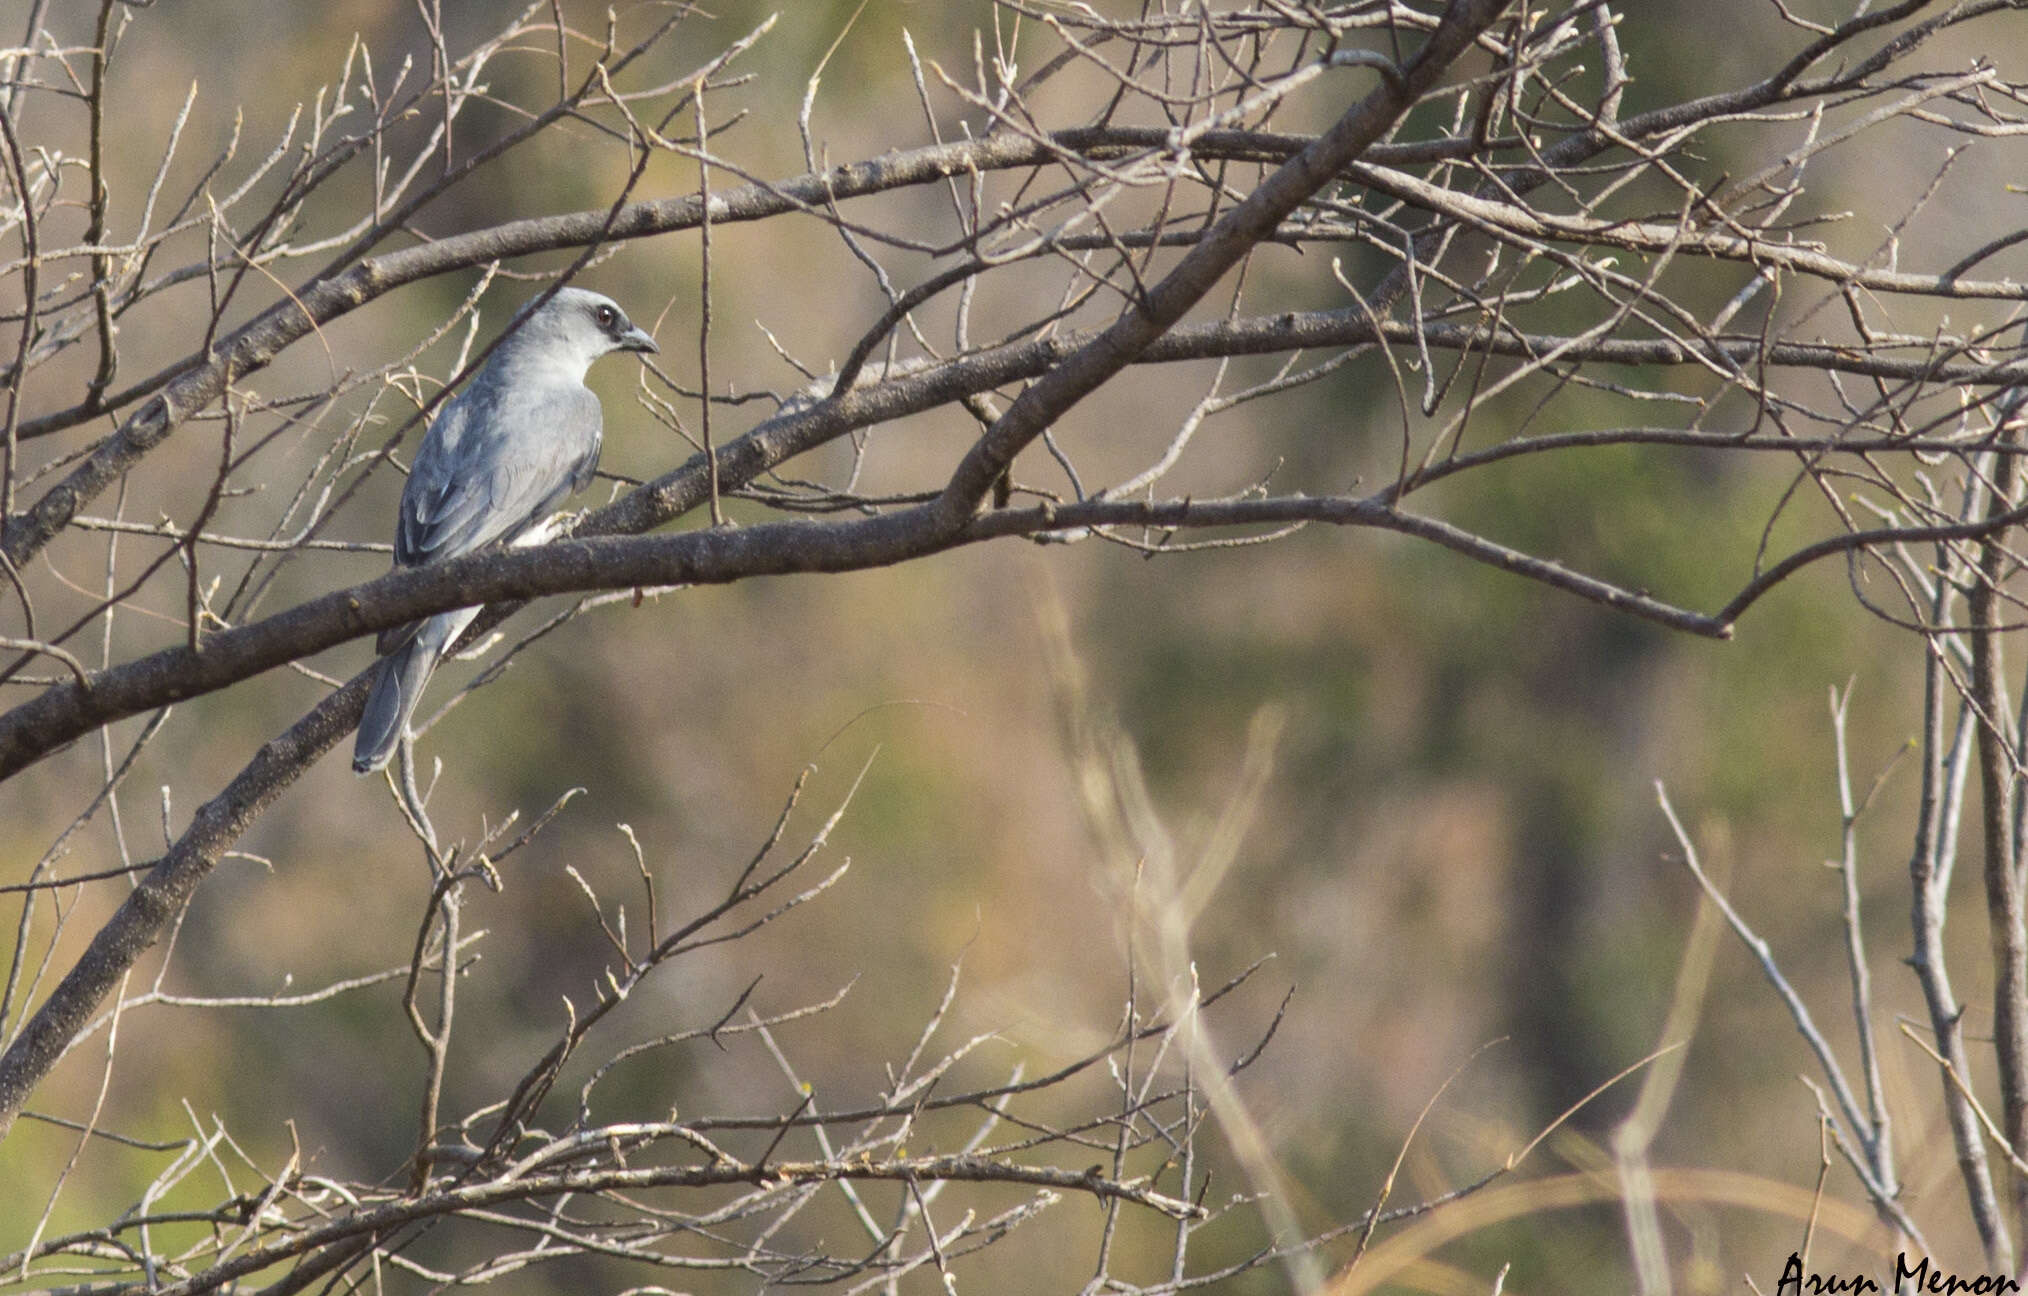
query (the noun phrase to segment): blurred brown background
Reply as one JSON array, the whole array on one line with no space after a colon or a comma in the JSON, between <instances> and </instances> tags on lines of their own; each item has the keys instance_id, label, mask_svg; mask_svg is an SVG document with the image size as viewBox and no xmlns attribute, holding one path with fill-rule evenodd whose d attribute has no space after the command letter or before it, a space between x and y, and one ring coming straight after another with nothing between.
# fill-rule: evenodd
<instances>
[{"instance_id":1,"label":"blurred brown background","mask_svg":"<svg viewBox=\"0 0 2028 1296\"><path fill-rule=\"evenodd\" d=\"M1205 986L1274 956L1212 1025L1226 1055L1249 1049L1293 986L1287 1017L1240 1087L1286 1174L1296 1219L1318 1231L1366 1209L1425 1102L1463 1066L1408 1153L1394 1202L1437 1196L1488 1171L1594 1088L1656 1047L1697 901L1655 802L1659 779L1836 1043L1851 1044L1833 857L1839 830L1827 689L1853 685L1851 755L1863 788L1916 726L1921 643L1865 613L1835 563L1813 569L1753 610L1726 644L1678 637L1397 536L1313 528L1270 546L1153 559L1106 544L997 543L874 573L752 581L604 609L555 633L437 726L419 750L446 759L431 813L454 840L586 788L466 912L484 930L449 1107L524 1069L562 1021L558 987L589 987L609 955L565 866L630 897L629 824L661 879L665 915L714 901L763 838L802 768L815 767L789 834L804 839L866 774L832 840L852 871L831 893L752 938L687 961L628 1009L621 1036L707 1024L758 974L754 1005L775 1012L853 987L838 1009L780 1032L798 1070L826 1106L870 1099L964 963L948 1040L991 1031L966 1074L1047 1070L1104 1041L1123 1011L1133 861L1105 848L1083 808L1091 777L1139 772L1184 870L1237 790L1251 726L1279 724L1259 812L1190 941ZM125 1134L171 1139L222 1121L249 1157L369 1176L396 1171L412 1142L419 1050L392 1005L399 983L287 1012L146 1007L124 1017L108 1106ZM162 990L189 996L273 995L406 963L426 888L419 853L383 785L328 757L264 818L198 894ZM1708 609L1737 587L1792 469L1673 451L1616 450L1528 463L1433 491L1436 506L1495 537ZM382 75L429 52L412 9L371 3L246 7L193 2L141 13L120 51L122 132L109 145L138 189L192 80L188 156L210 155L244 104L244 154L260 154L361 40ZM1810 1187L1821 1147L1806 1050L1749 957L1726 937L1654 1160ZM760 329L819 372L844 355L881 303L868 274L816 220L714 229L713 383L739 391L800 386ZM1384 361L1365 356L1321 384L1211 425L1174 490L1221 489L1268 474L1327 485L1390 471L1396 415ZM873 0L830 60L812 120L826 162L927 142L899 35L906 26L925 60L965 75L989 6ZM122 828L140 859L262 743L322 694L316 681L279 672L183 708L122 795ZM713 111L752 110L712 144L757 179L802 171L793 104L854 5L789 5ZM1507 1291L1618 1290L1627 1282L1624 1229L1611 1202L1483 1228L1442 1256L1473 1275L1512 1261ZM1631 6L1623 30L1642 104L1698 92L1761 64L1767 5ZM622 148L558 135L431 207L420 227L435 234L608 202L625 170ZM1684 1199L1664 1206L1686 1290L1769 1289L1803 1221ZM1096 479L1146 459L1208 383L1209 366L1131 374L1058 430ZM1893 1037L1884 1064L1902 1112L1907 1194L1941 1253L1976 1262L1926 1059ZM1904 770L1861 826L1881 1022L1922 1011L1903 958L1911 783ZM253 385L278 392L386 358L447 312L475 277L407 288L301 346ZM668 372L695 381L696 239L627 244L583 276L658 328ZM777 1111L797 1095L752 1038L651 1062L641 1092L687 1111ZM1931 177L1933 158L1834 154L1812 200L1863 214L1827 236L1863 250ZM5 858L32 861L98 778L98 748L85 743L14 782L4 805ZM1954 172L1908 259L1946 265L2014 204L1992 156ZM1072 1290L1090 1273L1094 1207L1070 1201L1020 1235L1007 1290ZM639 409L629 363L594 371L606 405L608 471L648 478L688 454ZM0 1149L0 1251L20 1245L71 1136L24 1124ZM953 460L973 429L944 414L874 434L866 481L909 488ZM135 1198L159 1164L140 1154L88 1158L64 1190L54 1227L82 1227ZM1601 1095L1533 1155L1522 1177L1596 1168L1632 1084ZM766 16L765 4L721 0L636 83L683 73ZM1278 255L1248 285L1254 305L1335 299L1324 258ZM265 606L372 576L384 560L360 555L295 564ZM137 317L122 333L136 376L190 348L173 318ZM36 1095L35 1109L77 1117L96 1097L97 1044ZM385 477L342 514L343 539L385 539L397 481ZM1199 1239L1209 1255L1243 1256L1264 1234L1243 1211ZM104 824L77 840L61 872L116 863ZM486 303L482 340L533 287L503 283ZM641 192L682 192L695 171L661 158ZM504 56L488 75L503 98L542 61ZM927 231L948 214L928 192L887 201L886 221L919 203ZM513 116L476 109L458 147L475 148ZM497 16L477 4L453 13L451 48ZM1973 922L1959 992L1983 1015ZM368 660L358 642L314 664L343 679ZM102 538L71 538L50 560L85 565ZM1822 518L1805 502L1778 533L1791 541ZM87 892L73 932L118 900ZM213 452L193 437L188 472L201 481ZM1165 1247L1153 1225L1133 1224L1128 1244ZM719 410L721 439L760 415ZM127 620L135 645L175 632ZM587 31L603 22L592 6L564 6Z\"/></svg>"}]
</instances>

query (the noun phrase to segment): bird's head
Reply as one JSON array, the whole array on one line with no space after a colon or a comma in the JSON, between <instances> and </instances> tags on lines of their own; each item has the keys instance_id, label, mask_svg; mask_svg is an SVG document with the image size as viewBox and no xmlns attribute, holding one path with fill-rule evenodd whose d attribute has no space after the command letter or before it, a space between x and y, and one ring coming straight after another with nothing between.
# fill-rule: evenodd
<instances>
[{"instance_id":1,"label":"bird's head","mask_svg":"<svg viewBox=\"0 0 2028 1296\"><path fill-rule=\"evenodd\" d=\"M526 316L514 331L512 344L521 359L560 364L581 377L595 360L614 351L657 353L658 347L650 335L632 323L618 304L602 294L577 287L564 287Z\"/></svg>"}]
</instances>

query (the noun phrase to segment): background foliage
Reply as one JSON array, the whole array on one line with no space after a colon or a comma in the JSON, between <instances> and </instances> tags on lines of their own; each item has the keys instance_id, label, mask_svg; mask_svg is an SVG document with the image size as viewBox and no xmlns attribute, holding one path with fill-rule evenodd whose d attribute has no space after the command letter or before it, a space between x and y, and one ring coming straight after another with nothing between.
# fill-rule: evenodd
<instances>
[{"instance_id":1,"label":"background foliage","mask_svg":"<svg viewBox=\"0 0 2028 1296\"><path fill-rule=\"evenodd\" d=\"M767 838L799 778L783 854L843 810L796 892L850 859L824 893L742 939L699 951L644 984L602 1039L607 1052L672 1032L785 1013L850 992L763 1040L758 1030L658 1052L615 1073L611 1109L637 1118L850 1109L879 1102L934 1019L933 1057L961 1047L952 1088L1044 1074L1105 1048L1128 1002L1154 1013L1193 972L1207 992L1268 956L1205 1027L1229 1059L1262 1153L1215 1121L1196 1169L1221 1210L1192 1240L1193 1274L1391 1206L1440 1199L1530 1149L1490 1189L1420 1220L1382 1229L1364 1263L1408 1291L1620 1290L1644 1282L1613 1140L1634 1112L1645 1069L1598 1091L1664 1045L1679 1068L1648 1160L1667 1259L1660 1270L1684 1291L1770 1290L1791 1250L1836 1273L1885 1265L1903 1238L1879 1219L1847 1164L1829 1155L1814 1061L1750 953L1717 934L1658 801L1661 783L1706 864L1846 1057L1854 1049L1840 875L1836 712L1842 706L1885 1096L1897 1112L1900 1183L1930 1252L1966 1274L1998 1262L1971 1220L1932 1061L1892 1025L1929 1021L1907 954L1927 643L1868 608L1895 602L1881 562L1805 567L1740 616L1730 640L1693 637L1386 530L1314 526L1263 546L1157 556L1096 540L1015 540L869 569L622 595L538 640L418 744L435 832L471 851L518 811L493 851L568 798L533 840L498 863L499 887L466 887L461 923L482 932L443 1077L445 1113L511 1090L614 964L586 890L640 928L639 852L666 924L718 902ZM105 1227L185 1155L182 1140L214 1140L150 1210L201 1213L288 1171L400 1188L416 1146L425 1051L402 1010L403 976L288 1007L254 1002L408 967L432 890L423 850L388 786L324 759L250 825L124 991L154 995L67 1057L0 1145L0 1251L21 1289L77 1281L18 1253L46 1238ZM1874 487L1779 455L1624 443L1519 459L1427 487L1420 512L1686 608L1713 612L1773 557L1843 527L1837 494ZM433 12L372 4L116 6L103 171L118 197L145 192L185 105L176 193L237 130L245 139L220 188L366 50L383 90L396 69L431 67ZM807 170L796 109L810 99L819 163L930 143L904 41L968 86L997 39L1018 50L1024 73L1085 7L808 3L785 7L708 98L715 188ZM2028 20L1997 6L1934 33L1896 74L1915 88L1986 61L2007 130L1973 141L1905 114L1812 157L1804 213L1837 255L1932 274L2019 223L2017 105ZM261 746L366 664L361 640L178 705L109 805L51 853L146 716L69 745L7 784L1 883L148 862ZM710 237L714 392L795 391L849 352L886 303L878 280L819 218L714 224ZM1253 481L1305 491L1370 490L1395 473L1413 347L1367 348L1315 382L1208 422L1164 496L1223 496ZM1628 116L1750 83L1808 39L1802 25L1851 19L1854 6L1714 1L1615 7ZM695 159L636 153L612 130L546 130L417 215L414 244L512 220L695 191ZM281 492L359 417L356 465L322 536L354 547L276 566L261 614L380 576L398 478L366 455L417 408L375 388L338 401L318 435L284 433L273 452ZM1174 1222L1072 1193L975 1258L949 1260L958 1284L1079 1289L1108 1264L1119 1282L1158 1285L1176 1244ZM277 397L393 362L459 309L483 270L427 278L327 322L244 386ZM1116 481L1152 455L1210 386L1214 360L1102 387L1057 428L1088 483ZM953 405L818 449L787 472L868 495L935 489L979 426ZM666 372L698 383L696 231L617 243L578 280L616 296L662 339ZM1684 427L1698 409L1600 386L1517 385L1473 414L1487 445L1512 435L1645 424ZM1372 247L1269 249L1249 264L1251 311L1334 309L1389 269ZM659 477L691 454L655 411L668 390L612 361L593 373L606 407L606 469L624 482ZM17 954L44 993L127 892L124 879L37 893ZM555 96L550 37L508 52L460 116L455 147L467 157ZM92 510L180 527L215 477L215 424ZM1810 130L1832 133L1886 100L1701 134L1701 187L1772 166ZM1971 863L1948 932L1980 1085L1991 1085L1989 943ZM66 623L100 597L110 533L73 528L29 572L44 625ZM731 0L684 19L622 88L689 76L770 17ZM643 1274L620 1257L517 1268L522 1289L751 1289L751 1274ZM190 300L141 302L119 327L119 387L197 351ZM88 667L176 643L179 577L72 645ZM1356 1281L1357 1232L1228 1279L1236 1291ZM2019 300L1893 301L1891 330L1997 337ZM420 1268L360 1266L346 1281L429 1287L425 1274L479 1266L492 1241L430 1233L403 1255ZM92 149L83 117L53 90L8 107L22 141L76 159ZM1379 80L1369 68L1290 98L1270 127L1290 134L1325 128ZM56 357L22 388L18 419L69 407L98 357L88 344ZM506 276L572 263L568 249L508 261L481 298L481 345L538 286ZM87 70L98 6L36 8L37 45ZM859 1223L828 1188L781 1238L786 1251L840 1246ZM1711 313L1752 277L1706 261L1668 270L1672 299ZM1069 1124L1119 1098L1098 1065L1042 1098L1032 1119ZM1067 75L1035 92L1051 129L1109 93L1104 76ZM350 221L372 173L355 168L304 214L305 240ZM947 237L941 189L890 195L882 226ZM1710 397L1710 374L1597 364L1599 381ZM321 261L251 275L224 318L237 327ZM1040 270L980 308L982 338L1059 288ZM498 28L493 6L446 6L440 48L456 57ZM1829 296L1821 334L1842 337L1836 292L1787 288L1751 305L1801 334L1795 303ZM425 401L459 368L465 324L415 358ZM108 418L22 445L35 463L90 447ZM1595 305L1551 299L1528 327L1569 334L1596 321ZM1031 1199L1024 1186L984 1187L964 1208L987 1219ZM773 410L731 403L713 413L720 445ZM1712 402L1708 428L1737 434L1755 419L1752 401ZM1897 461L1893 481L1952 480L1964 461ZM1195 894L1182 946L1171 914L1147 917L1148 897ZM43 237L82 240L83 203L52 208ZM908 1152L953 1152L971 1126L928 1126ZM1682 198L1647 179L1626 197L1670 219ZM1286 356L1234 361L1229 388L1267 380ZM932 74L923 93L949 117L985 126ZM623 47L671 11L647 6L617 20ZM596 44L608 19L591 5L559 14ZM159 1246L226 1227L215 1219L163 1226ZM1572 93L1596 94L1596 55L1572 59ZM164 265L205 255L201 228L164 251ZM884 249L906 288L933 263ZM1987 257L1983 281L2021 273L2017 250ZM448 666L424 712L482 666ZM1110 1162L1108 1130L1064 1163ZM16 1032L37 1001L24 987L0 1026ZM770 513L751 498L726 501L742 526ZM906 1191L882 1186L875 1213L906 1212ZM1019 460L1018 481L1049 474L1039 447ZM951 327L950 302L924 310L931 332ZM146 1146L80 1137L87 1121ZM429 114L389 136L414 150Z\"/></svg>"}]
</instances>

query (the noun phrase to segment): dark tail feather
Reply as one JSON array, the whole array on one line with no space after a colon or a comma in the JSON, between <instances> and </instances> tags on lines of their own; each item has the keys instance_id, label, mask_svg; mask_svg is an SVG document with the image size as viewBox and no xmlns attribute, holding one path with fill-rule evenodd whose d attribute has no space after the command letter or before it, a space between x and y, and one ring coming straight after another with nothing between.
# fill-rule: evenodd
<instances>
[{"instance_id":1,"label":"dark tail feather","mask_svg":"<svg viewBox=\"0 0 2028 1296\"><path fill-rule=\"evenodd\" d=\"M425 629L378 661L356 738L353 768L358 774L381 770L390 761L443 647Z\"/></svg>"}]
</instances>

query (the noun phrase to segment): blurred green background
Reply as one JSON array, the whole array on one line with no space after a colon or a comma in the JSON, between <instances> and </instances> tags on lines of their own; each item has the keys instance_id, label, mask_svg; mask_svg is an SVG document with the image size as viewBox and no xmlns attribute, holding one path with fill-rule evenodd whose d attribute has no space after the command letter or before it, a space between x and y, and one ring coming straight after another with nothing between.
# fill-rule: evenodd
<instances>
[{"instance_id":1,"label":"blurred green background","mask_svg":"<svg viewBox=\"0 0 2028 1296\"><path fill-rule=\"evenodd\" d=\"M1697 900L1655 801L1659 779L1836 1044L1851 1049L1835 872L1839 827L1827 690L1853 686L1851 755L1863 786L1916 732L1922 643L1865 613L1838 565L1815 567L1757 606L1724 644L1673 635L1395 535L1313 528L1270 546L1153 559L1115 546L995 544L861 575L748 581L599 610L546 639L429 734L421 754L446 760L431 806L439 830L457 841L586 789L466 912L487 934L466 995L448 1110L459 1112L526 1068L563 1023L562 993L586 996L609 954L567 866L633 906L630 824L660 880L664 918L713 903L762 840L800 771L815 767L788 836L803 841L866 773L832 840L852 871L831 893L750 939L686 960L626 1011L614 1039L709 1024L757 974L754 1006L775 1013L853 987L838 1009L780 1032L799 1073L827 1107L872 1099L964 964L946 1040L995 1033L965 1066L971 1079L1060 1065L1108 1038L1125 1002L1132 863L1105 849L1084 811L1091 772L1137 769L1186 867L1235 793L1255 716L1279 719L1272 775L1238 855L1190 938L1206 986L1273 955L1213 1026L1224 1054L1244 1053L1294 986L1287 1018L1240 1088L1279 1159L1297 1221L1319 1231L1366 1209L1425 1103L1458 1071L1406 1157L1395 1204L1437 1195L1484 1174L1597 1086L1656 1047ZM288 1012L145 1006L123 1018L107 1107L121 1133L166 1140L221 1123L268 1170L292 1154L335 1177L395 1174L412 1144L422 1054L400 1017L398 982ZM427 889L420 854L383 786L328 757L259 822L201 890L161 990L189 996L272 995L406 963ZM1662 449L1614 449L1524 460L1429 491L1420 506L1489 536L1708 611L1738 587L1794 467ZM429 52L413 9L355 2L261 8L195 2L140 11L119 50L115 168L141 187L187 87L198 84L183 168L193 174L244 110L245 154L259 154L361 40L382 77ZM1749 958L1727 937L1655 1156L1658 1165L1729 1170L1807 1189L1820 1169L1811 1057ZM818 221L715 229L713 382L742 392L798 386L758 326L819 371L843 356L882 302L872 278ZM1384 360L1364 356L1318 384L1208 425L1173 489L1215 491L1261 477L1315 491L1390 472L1400 422ZM812 120L825 161L928 142L899 35L962 78L989 7L872 0L827 66ZM281 672L182 707L121 798L131 850L144 859L243 763L322 693L318 682ZM1622 31L1636 79L1628 111L1735 83L1792 43L1760 2L1630 6ZM787 6L714 111L751 110L713 144L754 178L802 171L793 106L854 4ZM1612 1203L1483 1227L1441 1257L1481 1279L1511 1261L1506 1291L1618 1290L1628 1283L1624 1226ZM430 235L607 203L624 175L625 151L583 132L520 150L423 215ZM1885 1042L1910 1201L1940 1254L1970 1271L1976 1256L1927 1060L1898 1037ZM1143 462L1211 381L1208 365L1130 373L1058 429L1093 485ZM1684 1290L1770 1289L1803 1221L1679 1199L1664 1209ZM1924 1012L1904 967L1913 765L1899 769L1861 831L1881 1023ZM657 1055L623 1089L643 1110L770 1111L794 1106L795 1088L751 1038ZM385 359L453 307L475 275L406 288L308 341L253 385L282 392ZM697 242L690 235L623 246L583 278L661 326L665 367L694 381ZM1867 215L1825 237L1861 256L1935 169L1930 155L1827 158L1810 201ZM974 1263L1007 1290L1072 1290L1093 1266L1097 1209L1070 1201ZM5 856L25 872L98 776L97 748L86 743L11 783L4 804ZM24 1123L0 1150L0 1251L21 1245L73 1143L63 1130ZM871 487L918 488L952 463L973 425L949 410L871 437ZM1958 171L1906 259L1948 265L2003 211L2005 169ZM611 363L593 376L606 401L608 470L647 478L688 454L637 405L632 374ZM160 1156L94 1149L62 1189L53 1228L87 1227L138 1199ZM724 0L628 78L641 86L685 72L765 18L767 5ZM1633 1090L1624 1084L1587 1105L1519 1173L1593 1169ZM1267 256L1247 290L1254 309L1340 301L1323 257ZM76 1118L96 1100L102 1048L71 1059L31 1105ZM297 563L264 607L378 574L379 558ZM135 376L194 344L167 315L137 318L123 336ZM1577 428L1661 418L1598 391L1567 396L1544 417ZM554 68L533 53L503 56L487 78L499 99L542 102ZM332 534L383 539L398 483L380 479L350 504ZM591 1264L515 1276L516 1291L618 1289L631 1280ZM1262 1224L1241 1210L1198 1237L1207 1267L1261 1244ZM1958 988L1984 1034L1980 923L1965 911ZM942 193L890 199L886 219L949 224ZM74 844L64 872L118 862L104 824ZM75 151L74 116L31 104L25 127ZM130 516L187 510L161 478L136 485ZM455 52L505 10L457 6L446 39ZM695 169L659 159L641 189L649 197L693 187ZM1785 512L1774 550L1825 529L1820 504ZM1706 159L1714 174L1762 163L1775 135L1740 132L1741 157ZM515 117L481 105L458 128L470 151ZM78 900L66 950L119 898L109 887ZM1122 1244L1155 1266L1168 1235L1137 1220ZM90 572L104 540L66 540L51 561ZM506 283L487 301L485 338L530 288ZM192 438L175 471L201 482L214 451ZM343 679L368 660L359 642L316 663ZM1335 109L1324 95L1276 124L1298 130ZM1534 405L1523 391L1482 416L1520 421ZM585 31L601 30L599 10L564 6ZM716 413L721 439L758 415ZM928 258L889 254L904 283ZM1279 1290L1272 1267L1233 1289ZM1842 1166L1830 1191L1861 1200ZM136 645L175 631L134 624Z\"/></svg>"}]
</instances>

